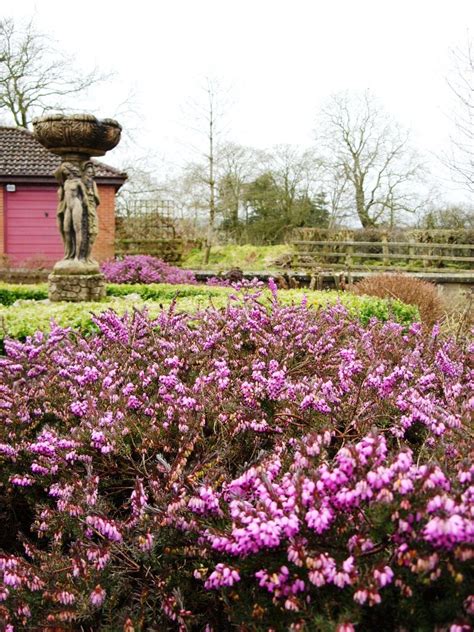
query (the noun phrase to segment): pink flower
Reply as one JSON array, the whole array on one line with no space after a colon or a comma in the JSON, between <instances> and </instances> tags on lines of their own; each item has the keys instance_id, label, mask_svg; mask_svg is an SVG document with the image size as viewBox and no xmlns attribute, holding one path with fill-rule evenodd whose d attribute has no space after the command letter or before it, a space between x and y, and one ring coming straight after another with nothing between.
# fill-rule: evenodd
<instances>
[{"instance_id":1,"label":"pink flower","mask_svg":"<svg viewBox=\"0 0 474 632\"><path fill-rule=\"evenodd\" d=\"M219 563L206 581L204 585L206 589L217 589L226 586L231 586L240 580L240 576L237 570L224 564Z\"/></svg>"},{"instance_id":2,"label":"pink flower","mask_svg":"<svg viewBox=\"0 0 474 632\"><path fill-rule=\"evenodd\" d=\"M355 632L355 629L352 623L349 622L339 623L336 629L336 632Z\"/></svg>"},{"instance_id":3,"label":"pink flower","mask_svg":"<svg viewBox=\"0 0 474 632\"><path fill-rule=\"evenodd\" d=\"M384 587L388 584L392 582L394 574L390 567L386 566L382 570L376 569L374 572L374 578L377 582L379 587Z\"/></svg>"},{"instance_id":4,"label":"pink flower","mask_svg":"<svg viewBox=\"0 0 474 632\"><path fill-rule=\"evenodd\" d=\"M106 592L98 583L90 595L90 602L93 606L98 607L100 607L103 603L105 599L106 595Z\"/></svg>"}]
</instances>

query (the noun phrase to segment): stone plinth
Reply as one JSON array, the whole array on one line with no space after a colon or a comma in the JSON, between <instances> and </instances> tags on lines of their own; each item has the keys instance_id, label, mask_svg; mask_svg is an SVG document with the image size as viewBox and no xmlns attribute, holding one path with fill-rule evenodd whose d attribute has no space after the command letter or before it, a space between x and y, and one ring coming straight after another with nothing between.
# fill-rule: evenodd
<instances>
[{"instance_id":1,"label":"stone plinth","mask_svg":"<svg viewBox=\"0 0 474 632\"><path fill-rule=\"evenodd\" d=\"M88 274L55 274L54 272L48 276L48 295L50 300L54 302L63 301L75 302L86 301L97 301L105 297L106 293L106 287L104 275L100 273Z\"/></svg>"}]
</instances>

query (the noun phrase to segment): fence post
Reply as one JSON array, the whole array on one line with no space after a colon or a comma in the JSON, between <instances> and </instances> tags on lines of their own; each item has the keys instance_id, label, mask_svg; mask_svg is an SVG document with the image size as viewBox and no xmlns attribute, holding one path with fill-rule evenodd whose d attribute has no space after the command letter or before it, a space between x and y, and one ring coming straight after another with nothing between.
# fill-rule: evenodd
<instances>
[{"instance_id":1,"label":"fence post","mask_svg":"<svg viewBox=\"0 0 474 632\"><path fill-rule=\"evenodd\" d=\"M354 248L352 244L346 246L346 256L345 260L347 268L351 268L353 261L352 256L354 252Z\"/></svg>"},{"instance_id":2,"label":"fence post","mask_svg":"<svg viewBox=\"0 0 474 632\"><path fill-rule=\"evenodd\" d=\"M384 266L388 266L389 264L389 249L388 242L387 233L384 232L381 237L382 247L382 251L383 257L382 261Z\"/></svg>"}]
</instances>

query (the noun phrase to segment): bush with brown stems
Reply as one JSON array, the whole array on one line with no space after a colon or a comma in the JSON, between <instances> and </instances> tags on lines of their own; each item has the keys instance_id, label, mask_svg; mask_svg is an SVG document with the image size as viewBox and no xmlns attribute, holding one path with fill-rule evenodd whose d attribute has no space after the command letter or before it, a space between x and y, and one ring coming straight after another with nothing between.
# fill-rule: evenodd
<instances>
[{"instance_id":1,"label":"bush with brown stems","mask_svg":"<svg viewBox=\"0 0 474 632\"><path fill-rule=\"evenodd\" d=\"M399 299L405 303L414 305L418 307L420 313L421 321L425 324L430 327L443 318L444 312L444 304L438 293L435 285L426 281L404 274L391 274L379 274L365 278L355 284L352 291L357 294L387 298Z\"/></svg>"}]
</instances>

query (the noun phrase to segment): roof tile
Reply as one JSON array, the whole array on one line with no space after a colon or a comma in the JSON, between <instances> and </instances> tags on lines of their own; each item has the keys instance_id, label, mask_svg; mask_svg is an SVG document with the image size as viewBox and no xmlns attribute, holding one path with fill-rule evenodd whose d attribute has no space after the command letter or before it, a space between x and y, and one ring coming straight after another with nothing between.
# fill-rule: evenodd
<instances>
[{"instance_id":1,"label":"roof tile","mask_svg":"<svg viewBox=\"0 0 474 632\"><path fill-rule=\"evenodd\" d=\"M60 157L49 153L36 139L30 131L20 128L0 126L0 176L22 177L29 176L44 177L53 176L61 161ZM96 176L100 178L126 178L126 174L117 169L104 164L98 161L92 160L96 166Z\"/></svg>"}]
</instances>

